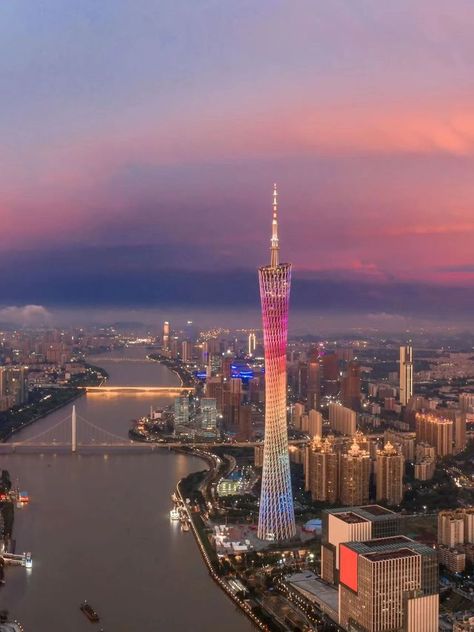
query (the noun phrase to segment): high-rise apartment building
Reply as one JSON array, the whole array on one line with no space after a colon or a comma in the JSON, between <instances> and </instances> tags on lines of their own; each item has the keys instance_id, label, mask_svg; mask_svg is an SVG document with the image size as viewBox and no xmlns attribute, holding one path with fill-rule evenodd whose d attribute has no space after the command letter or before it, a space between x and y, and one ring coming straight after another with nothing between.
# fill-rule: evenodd
<instances>
[{"instance_id":1,"label":"high-rise apartment building","mask_svg":"<svg viewBox=\"0 0 474 632\"><path fill-rule=\"evenodd\" d=\"M474 411L474 393L459 393L459 403L461 412L465 413Z\"/></svg>"},{"instance_id":2,"label":"high-rise apartment building","mask_svg":"<svg viewBox=\"0 0 474 632\"><path fill-rule=\"evenodd\" d=\"M275 185L273 193L273 210L270 265L261 267L259 271L259 280L262 312L265 364L265 426L263 470L257 536L264 540L286 540L295 536L296 532L291 482L288 446L287 413L287 386L286 359L288 330L287 326L291 276L291 264L279 263L278 213L277 191Z\"/></svg>"},{"instance_id":3,"label":"high-rise apartment building","mask_svg":"<svg viewBox=\"0 0 474 632\"><path fill-rule=\"evenodd\" d=\"M416 446L414 473L415 478L419 480L430 480L434 475L436 467L436 451L434 447L425 442L418 442Z\"/></svg>"},{"instance_id":4,"label":"high-rise apartment building","mask_svg":"<svg viewBox=\"0 0 474 632\"><path fill-rule=\"evenodd\" d=\"M403 498L404 456L388 441L382 449L377 451L376 464L376 497L377 501L383 501L390 505L399 505Z\"/></svg>"},{"instance_id":5,"label":"high-rise apartment building","mask_svg":"<svg viewBox=\"0 0 474 632\"><path fill-rule=\"evenodd\" d=\"M460 544L464 544L465 540L464 532L465 528L465 515L463 510L449 510L439 512L438 517L438 543L446 546L450 548L453 548Z\"/></svg>"},{"instance_id":6,"label":"high-rise apartment building","mask_svg":"<svg viewBox=\"0 0 474 632\"><path fill-rule=\"evenodd\" d=\"M418 412L415 417L416 425L416 431L417 441L421 441L426 442L435 447L437 456L442 457L449 455L453 453L453 421L432 413L422 413Z\"/></svg>"},{"instance_id":7,"label":"high-rise apartment building","mask_svg":"<svg viewBox=\"0 0 474 632\"><path fill-rule=\"evenodd\" d=\"M393 445L403 454L405 461L412 462L415 460L415 456L416 432L405 432L392 429L388 429L384 431L384 443L390 442Z\"/></svg>"},{"instance_id":8,"label":"high-rise apartment building","mask_svg":"<svg viewBox=\"0 0 474 632\"><path fill-rule=\"evenodd\" d=\"M339 547L340 566L339 579L339 623L345 630L362 630L366 632L400 631L413 632L437 632L439 623L438 564L436 551L405 536L399 535L394 537L358 542L344 542Z\"/></svg>"},{"instance_id":9,"label":"high-rise apartment building","mask_svg":"<svg viewBox=\"0 0 474 632\"><path fill-rule=\"evenodd\" d=\"M322 437L323 418L321 413L311 408L308 413L308 433L311 438Z\"/></svg>"},{"instance_id":10,"label":"high-rise apartment building","mask_svg":"<svg viewBox=\"0 0 474 632\"><path fill-rule=\"evenodd\" d=\"M346 407L331 402L328 407L329 413L329 425L334 431L351 436L356 433L357 425L357 416L356 412Z\"/></svg>"},{"instance_id":11,"label":"high-rise apartment building","mask_svg":"<svg viewBox=\"0 0 474 632\"><path fill-rule=\"evenodd\" d=\"M452 573L461 572L465 569L467 553L471 561L473 556L474 532L474 507L467 507L461 509L441 511L438 515L438 553L440 563L447 567Z\"/></svg>"},{"instance_id":12,"label":"high-rise apartment building","mask_svg":"<svg viewBox=\"0 0 474 632\"><path fill-rule=\"evenodd\" d=\"M334 448L334 444L327 439L323 441L318 436L306 450L305 478L306 486L306 490L311 492L311 496L313 501L333 503L337 502L339 491L339 454Z\"/></svg>"},{"instance_id":13,"label":"high-rise apartment building","mask_svg":"<svg viewBox=\"0 0 474 632\"><path fill-rule=\"evenodd\" d=\"M292 423L297 430L302 430L302 418L304 414L305 408L303 404L298 402L293 405L292 411L292 415L291 417Z\"/></svg>"},{"instance_id":14,"label":"high-rise apartment building","mask_svg":"<svg viewBox=\"0 0 474 632\"><path fill-rule=\"evenodd\" d=\"M354 442L347 452L340 455L340 488L339 499L342 504L352 506L368 504L369 498L370 470L371 464L369 452L361 448L354 438Z\"/></svg>"},{"instance_id":15,"label":"high-rise apartment building","mask_svg":"<svg viewBox=\"0 0 474 632\"><path fill-rule=\"evenodd\" d=\"M406 406L413 395L413 349L411 345L405 345L400 347L400 403L404 406Z\"/></svg>"}]
</instances>

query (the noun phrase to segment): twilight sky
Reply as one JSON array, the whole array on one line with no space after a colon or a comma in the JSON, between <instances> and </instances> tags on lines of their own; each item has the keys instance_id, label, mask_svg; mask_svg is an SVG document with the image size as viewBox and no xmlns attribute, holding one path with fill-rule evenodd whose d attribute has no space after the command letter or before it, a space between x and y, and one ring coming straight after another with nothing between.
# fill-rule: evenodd
<instances>
[{"instance_id":1,"label":"twilight sky","mask_svg":"<svg viewBox=\"0 0 474 632\"><path fill-rule=\"evenodd\" d=\"M294 307L397 316L401 314L469 318L474 304L474 7L472 0L318 0L238 0L77 0L7 0L0 9L0 307L33 303L62 309L76 306L166 308L179 306L245 308L258 306L255 267L268 259L272 182L280 183L282 256L295 266Z\"/></svg>"}]
</instances>

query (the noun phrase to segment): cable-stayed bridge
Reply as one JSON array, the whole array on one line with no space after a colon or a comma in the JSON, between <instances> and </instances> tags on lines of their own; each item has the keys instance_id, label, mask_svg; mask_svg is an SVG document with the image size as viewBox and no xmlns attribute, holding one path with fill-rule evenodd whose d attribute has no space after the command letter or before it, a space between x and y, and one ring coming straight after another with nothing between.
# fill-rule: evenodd
<instances>
[{"instance_id":1,"label":"cable-stayed bridge","mask_svg":"<svg viewBox=\"0 0 474 632\"><path fill-rule=\"evenodd\" d=\"M61 419L57 423L33 436L23 440L10 440L4 443L0 443L0 454L9 453L44 453L48 452L93 453L126 452L149 451L177 448L208 448L220 446L237 447L253 447L257 445L262 445L261 442L236 442L228 443L216 441L209 441L185 442L181 441L171 442L151 442L135 441L111 432L102 428L78 414L74 405L71 413ZM306 439L289 441L289 443L295 445L308 443Z\"/></svg>"}]
</instances>

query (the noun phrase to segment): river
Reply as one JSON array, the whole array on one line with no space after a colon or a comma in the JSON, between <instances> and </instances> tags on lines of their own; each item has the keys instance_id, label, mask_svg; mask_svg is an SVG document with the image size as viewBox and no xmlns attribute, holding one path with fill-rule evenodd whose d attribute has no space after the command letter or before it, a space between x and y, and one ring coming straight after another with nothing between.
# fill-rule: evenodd
<instances>
[{"instance_id":1,"label":"river","mask_svg":"<svg viewBox=\"0 0 474 632\"><path fill-rule=\"evenodd\" d=\"M0 589L0 608L6 608L23 623L26 632L79 632L93 628L79 609L80 602L86 599L97 609L105 632L210 631L242 632L255 629L210 578L191 533L182 533L178 524L169 521L170 497L178 479L190 472L205 469L204 462L196 458L163 451L153 453L96 455L48 454L16 454L0 456L0 468L9 470L13 481L19 476L21 489L29 491L30 505L16 511L14 530L18 552L32 551L34 568L9 567L6 571L6 585ZM78 414L108 431L126 438L131 419L147 413L151 404L160 406L172 401L161 395L128 394L89 394L75 401ZM161 365L146 360L144 347L135 347L89 359L107 370L113 385L174 385L179 383L178 377ZM31 425L15 436L17 442L53 426L71 410L68 406Z\"/></svg>"}]
</instances>

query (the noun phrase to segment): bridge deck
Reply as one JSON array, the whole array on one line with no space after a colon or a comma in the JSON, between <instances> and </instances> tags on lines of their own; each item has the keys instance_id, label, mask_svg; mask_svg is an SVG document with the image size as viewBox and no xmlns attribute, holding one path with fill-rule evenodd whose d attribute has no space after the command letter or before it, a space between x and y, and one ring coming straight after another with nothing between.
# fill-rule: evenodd
<instances>
[{"instance_id":1,"label":"bridge deck","mask_svg":"<svg viewBox=\"0 0 474 632\"><path fill-rule=\"evenodd\" d=\"M179 394L184 391L189 392L195 391L193 387L180 386L172 387L137 386L87 386L82 388L87 392L96 393L119 392L141 392Z\"/></svg>"}]
</instances>

